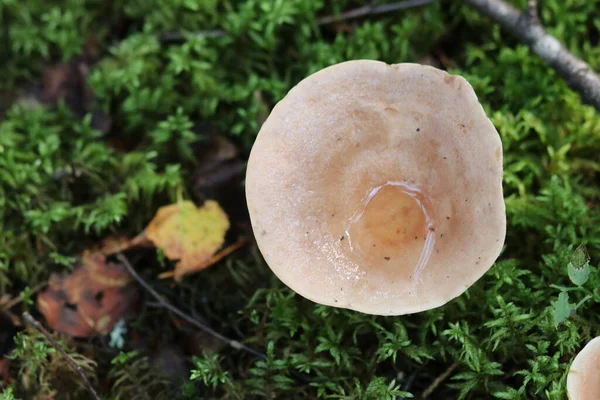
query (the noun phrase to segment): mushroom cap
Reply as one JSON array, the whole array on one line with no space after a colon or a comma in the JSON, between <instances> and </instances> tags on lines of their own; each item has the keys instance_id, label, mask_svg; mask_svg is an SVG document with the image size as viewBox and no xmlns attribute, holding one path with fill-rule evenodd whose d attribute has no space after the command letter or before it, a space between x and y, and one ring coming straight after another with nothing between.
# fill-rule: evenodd
<instances>
[{"instance_id":1,"label":"mushroom cap","mask_svg":"<svg viewBox=\"0 0 600 400\"><path fill-rule=\"evenodd\" d=\"M589 342L576 356L569 370L567 378L567 386L568 398L571 400L596 400L600 398L600 337L596 337Z\"/></svg>"},{"instance_id":2,"label":"mushroom cap","mask_svg":"<svg viewBox=\"0 0 600 400\"><path fill-rule=\"evenodd\" d=\"M502 148L499 136L466 80L431 67L414 64L389 65L383 62L361 60L341 63L324 69L302 80L274 108L260 130L249 157L246 180L247 203L258 246L269 266L284 283L301 295L318 303L379 315L399 315L417 312L441 306L461 294L484 274L496 260L504 243L506 222L502 185Z\"/></svg>"}]
</instances>

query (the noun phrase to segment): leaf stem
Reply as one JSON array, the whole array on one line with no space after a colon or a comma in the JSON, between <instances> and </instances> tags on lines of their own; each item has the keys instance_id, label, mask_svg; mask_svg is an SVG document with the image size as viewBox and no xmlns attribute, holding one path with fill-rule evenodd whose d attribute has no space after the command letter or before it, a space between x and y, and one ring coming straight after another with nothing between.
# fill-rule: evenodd
<instances>
[{"instance_id":1,"label":"leaf stem","mask_svg":"<svg viewBox=\"0 0 600 400\"><path fill-rule=\"evenodd\" d=\"M575 310L576 310L588 300L594 296L590 295L587 295L587 296L583 298L580 302L575 305Z\"/></svg>"}]
</instances>

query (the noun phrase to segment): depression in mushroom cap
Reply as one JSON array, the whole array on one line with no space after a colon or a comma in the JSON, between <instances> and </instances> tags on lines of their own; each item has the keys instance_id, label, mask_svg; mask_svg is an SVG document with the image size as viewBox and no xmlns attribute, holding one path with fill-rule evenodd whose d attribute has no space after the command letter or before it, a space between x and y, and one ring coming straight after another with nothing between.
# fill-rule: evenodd
<instances>
[{"instance_id":1,"label":"depression in mushroom cap","mask_svg":"<svg viewBox=\"0 0 600 400\"><path fill-rule=\"evenodd\" d=\"M259 132L248 162L246 185L247 202L258 245L269 266L280 279L298 293L316 302L379 315L397 315L416 312L440 306L461 294L488 270L500 253L505 237L505 209L502 191L502 146L497 132L485 114L472 88L464 79L430 67L414 64L390 65L375 61L350 61L326 68L304 79L277 104Z\"/></svg>"}]
</instances>

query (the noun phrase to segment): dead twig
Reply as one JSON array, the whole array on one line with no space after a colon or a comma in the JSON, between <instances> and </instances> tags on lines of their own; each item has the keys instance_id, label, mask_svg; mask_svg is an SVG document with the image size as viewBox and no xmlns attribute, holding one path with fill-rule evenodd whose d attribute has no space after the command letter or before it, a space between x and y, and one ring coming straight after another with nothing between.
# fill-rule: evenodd
<instances>
[{"instance_id":1,"label":"dead twig","mask_svg":"<svg viewBox=\"0 0 600 400\"><path fill-rule=\"evenodd\" d=\"M207 325L193 318L169 303L165 300L147 283L143 279L135 270L129 261L122 253L118 253L117 257L135 280L153 297L165 308L177 315L191 324L213 336L237 350L243 350L262 359L266 359L265 355L235 340L229 338L217 332Z\"/></svg>"},{"instance_id":2,"label":"dead twig","mask_svg":"<svg viewBox=\"0 0 600 400\"><path fill-rule=\"evenodd\" d=\"M403 9L411 8L429 4L434 2L436 0L406 0L401 2L381 5L367 5L362 7L347 11L339 15L334 15L322 17L317 19L317 25L326 25L335 22L343 21L371 15L375 15L387 13Z\"/></svg>"},{"instance_id":3,"label":"dead twig","mask_svg":"<svg viewBox=\"0 0 600 400\"><path fill-rule=\"evenodd\" d=\"M22 314L24 320L28 323L42 334L51 344L65 359L69 365L81 378L84 382L88 390L92 395L95 400L101 400L100 396L97 393L91 383L88 379L83 370L68 354L59 344L52 336L49 331L44 328L36 319L27 312Z\"/></svg>"},{"instance_id":4,"label":"dead twig","mask_svg":"<svg viewBox=\"0 0 600 400\"><path fill-rule=\"evenodd\" d=\"M7 311L19 304L23 301L23 298L20 296L14 298L10 301L0 307L0 311ZM29 294L33 295L41 290L46 286L48 285L48 281L41 283L37 285L32 289L30 290Z\"/></svg>"},{"instance_id":5,"label":"dead twig","mask_svg":"<svg viewBox=\"0 0 600 400\"><path fill-rule=\"evenodd\" d=\"M578 58L572 53L555 38L544 30L541 24L532 22L530 9L522 12L502 0L463 0L480 12L488 16L527 45L563 78L572 89L580 94L584 102L592 105L600 111L600 78L587 63ZM529 1L529 5L536 5L536 1Z\"/></svg>"},{"instance_id":6,"label":"dead twig","mask_svg":"<svg viewBox=\"0 0 600 400\"><path fill-rule=\"evenodd\" d=\"M447 379L458 366L456 362L452 364L439 376L424 390L421 396L422 399L425 399L430 396L443 381Z\"/></svg>"}]
</instances>

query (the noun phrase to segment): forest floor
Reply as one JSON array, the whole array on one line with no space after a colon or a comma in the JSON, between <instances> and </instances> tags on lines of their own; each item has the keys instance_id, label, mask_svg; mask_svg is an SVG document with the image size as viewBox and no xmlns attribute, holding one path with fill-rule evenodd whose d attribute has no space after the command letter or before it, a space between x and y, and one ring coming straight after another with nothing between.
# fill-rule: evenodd
<instances>
[{"instance_id":1,"label":"forest floor","mask_svg":"<svg viewBox=\"0 0 600 400\"><path fill-rule=\"evenodd\" d=\"M393 399L406 397L440 399L565 399L566 374L573 357L591 338L600 335L600 273L600 115L535 54L492 21L459 1L435 1L409 8L356 16L348 12L365 4L350 0L66 0L0 0L0 399L92 399L91 386L102 399L274 398ZM470 82L502 139L504 154L504 188L508 228L504 251L490 271L463 295L440 308L404 317L380 317L311 303L284 286L267 267L254 242L246 209L243 184L247 157L258 130L272 108L299 80L331 64L354 59L423 63L461 75ZM545 0L539 4L539 19L549 32L594 69L600 70L600 0ZM189 226L190 235L174 232L172 226ZM513 0L515 7L526 9L528 0Z\"/></svg>"}]
</instances>

